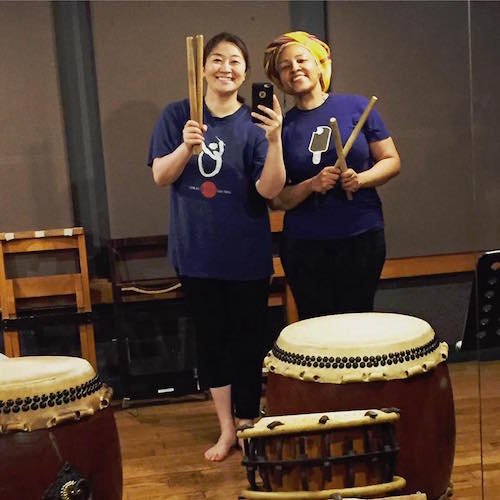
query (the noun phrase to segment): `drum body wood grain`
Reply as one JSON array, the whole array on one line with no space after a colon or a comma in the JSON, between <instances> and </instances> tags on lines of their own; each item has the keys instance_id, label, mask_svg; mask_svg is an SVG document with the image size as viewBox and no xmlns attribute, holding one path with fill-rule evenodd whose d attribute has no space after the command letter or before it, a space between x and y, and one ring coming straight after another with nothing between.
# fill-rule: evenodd
<instances>
[{"instance_id":1,"label":"drum body wood grain","mask_svg":"<svg viewBox=\"0 0 500 500\"><path fill-rule=\"evenodd\" d=\"M342 315L341 322L334 316L303 321L299 331L293 331L291 338L284 329L265 363L269 371L266 393L268 415L274 415L390 407L399 408L401 417L395 424L397 437L400 447L395 473L405 478L407 483L405 492L424 491L430 500L437 499L446 492L449 485L453 464L455 440L455 421L452 388L445 360L445 347L436 340L428 324L414 318L371 313L366 315ZM312 339L305 333L302 346L298 345L304 328L318 328L323 327L322 333ZM399 328L407 329L401 335L385 332L377 342L377 335L384 327L390 330L394 327L389 325L393 320ZM425 323L423 335L420 322Z\"/></svg>"},{"instance_id":2,"label":"drum body wood grain","mask_svg":"<svg viewBox=\"0 0 500 500\"><path fill-rule=\"evenodd\" d=\"M24 357L5 360L0 369L0 454L2 458L0 469L0 496L3 500L42 499L44 494L54 483L64 464L69 464L88 484L92 500L122 500L122 473L119 440L112 409L108 406L111 392L99 379L88 362L77 358L53 357Z\"/></svg>"}]
</instances>

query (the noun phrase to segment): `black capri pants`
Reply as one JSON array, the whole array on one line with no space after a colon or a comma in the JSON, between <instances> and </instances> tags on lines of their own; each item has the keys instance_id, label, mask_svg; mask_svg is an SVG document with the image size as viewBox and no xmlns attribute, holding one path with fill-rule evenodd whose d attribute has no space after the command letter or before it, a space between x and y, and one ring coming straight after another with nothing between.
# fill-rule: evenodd
<instances>
[{"instance_id":1,"label":"black capri pants","mask_svg":"<svg viewBox=\"0 0 500 500\"><path fill-rule=\"evenodd\" d=\"M373 311L374 296L386 257L386 250L384 229L366 232L349 238L334 240L283 239L280 254L285 273L296 303L300 319L343 313Z\"/></svg>"},{"instance_id":2,"label":"black capri pants","mask_svg":"<svg viewBox=\"0 0 500 500\"><path fill-rule=\"evenodd\" d=\"M230 281L214 279L180 276L182 287L195 321L199 377L201 386L205 389L231 385L233 409L235 416L239 418L255 418L259 416L259 410L262 385L262 365L266 343L267 312L269 291L269 279L242 281Z\"/></svg>"}]
</instances>

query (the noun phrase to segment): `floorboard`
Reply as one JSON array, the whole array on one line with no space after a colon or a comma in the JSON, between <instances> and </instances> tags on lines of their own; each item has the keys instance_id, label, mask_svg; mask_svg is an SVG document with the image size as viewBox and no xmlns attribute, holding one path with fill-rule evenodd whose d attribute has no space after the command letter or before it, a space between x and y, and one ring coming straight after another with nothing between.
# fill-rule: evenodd
<instances>
[{"instance_id":1,"label":"floorboard","mask_svg":"<svg viewBox=\"0 0 500 500\"><path fill-rule=\"evenodd\" d=\"M245 471L241 464L242 454L236 450L222 463L209 463L203 457L203 453L218 437L216 418L211 401L195 401L119 409L115 414L121 440L124 482L124 500L234 500L238 498L239 492L247 486ZM454 394L456 414L456 451L452 478L454 485L454 500L500 500L500 427L498 423L498 413L500 409L500 393L497 388L500 377L500 361L454 363L449 365ZM484 463L484 479L481 472ZM481 399L478 395L481 386Z\"/></svg>"}]
</instances>

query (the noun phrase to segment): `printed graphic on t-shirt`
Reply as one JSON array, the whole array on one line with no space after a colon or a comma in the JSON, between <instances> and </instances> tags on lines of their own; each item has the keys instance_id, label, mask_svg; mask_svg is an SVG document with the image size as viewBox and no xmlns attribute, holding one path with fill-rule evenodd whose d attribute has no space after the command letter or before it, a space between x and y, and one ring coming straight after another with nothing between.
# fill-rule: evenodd
<instances>
[{"instance_id":1,"label":"printed graphic on t-shirt","mask_svg":"<svg viewBox=\"0 0 500 500\"><path fill-rule=\"evenodd\" d=\"M205 198L214 198L217 193L217 187L214 182L208 181L204 181L200 187L200 190L202 194Z\"/></svg>"},{"instance_id":2,"label":"printed graphic on t-shirt","mask_svg":"<svg viewBox=\"0 0 500 500\"><path fill-rule=\"evenodd\" d=\"M216 176L220 173L223 166L223 157L225 150L225 142L217 136L202 143L202 151L197 158L197 162L199 173L205 178L209 178L212 180L207 180L198 185L189 185L188 190L199 191L203 196L208 199L214 198L217 194L233 194L230 190L219 188L215 182Z\"/></svg>"},{"instance_id":3,"label":"printed graphic on t-shirt","mask_svg":"<svg viewBox=\"0 0 500 500\"><path fill-rule=\"evenodd\" d=\"M210 142L207 147L206 142L202 142L202 151L198 157L198 165L200 173L205 177L213 177L219 173L222 167L223 162L222 158L225 150L225 145L223 141L217 137L216 138L217 142Z\"/></svg>"},{"instance_id":4,"label":"printed graphic on t-shirt","mask_svg":"<svg viewBox=\"0 0 500 500\"><path fill-rule=\"evenodd\" d=\"M321 160L321 154L327 151L330 143L331 131L330 127L326 126L318 126L314 132L312 133L309 146L309 150L312 154L312 163L317 166Z\"/></svg>"}]
</instances>

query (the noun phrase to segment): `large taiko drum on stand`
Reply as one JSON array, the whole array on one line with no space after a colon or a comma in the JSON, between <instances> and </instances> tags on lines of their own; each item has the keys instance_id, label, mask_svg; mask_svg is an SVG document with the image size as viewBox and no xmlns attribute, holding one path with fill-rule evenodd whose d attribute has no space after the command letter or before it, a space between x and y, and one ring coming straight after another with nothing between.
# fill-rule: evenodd
<instances>
[{"instance_id":1,"label":"large taiko drum on stand","mask_svg":"<svg viewBox=\"0 0 500 500\"><path fill-rule=\"evenodd\" d=\"M281 333L264 362L268 372L267 390L267 415L297 414L369 408L399 408L401 417L395 425L397 438L400 446L396 474L405 478L407 483L404 493L419 491L426 493L430 500L438 499L445 494L450 484L455 444L455 421L452 388L446 364L448 349L447 344L439 341L428 323L420 319L404 315L377 313L354 313L308 319L287 326Z\"/></svg>"},{"instance_id":2,"label":"large taiko drum on stand","mask_svg":"<svg viewBox=\"0 0 500 500\"><path fill-rule=\"evenodd\" d=\"M393 475L399 447L395 439L394 422L400 418L396 412L375 410L352 411L280 416L263 418L254 425L238 431L238 438L243 439L245 456L243 462L251 488L242 492L242 497L247 499L286 500L327 499L336 493L348 496L360 495L371 497L394 492L406 485L404 479Z\"/></svg>"},{"instance_id":3,"label":"large taiko drum on stand","mask_svg":"<svg viewBox=\"0 0 500 500\"><path fill-rule=\"evenodd\" d=\"M102 383L89 363L81 358L41 356L4 359L0 363L0 499L5 500L122 500L122 473L119 440L112 410L109 406L112 390Z\"/></svg>"}]
</instances>

